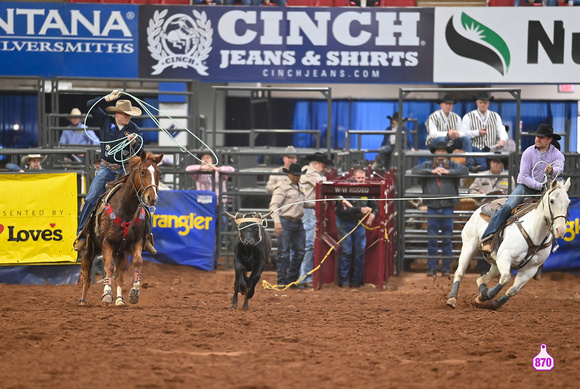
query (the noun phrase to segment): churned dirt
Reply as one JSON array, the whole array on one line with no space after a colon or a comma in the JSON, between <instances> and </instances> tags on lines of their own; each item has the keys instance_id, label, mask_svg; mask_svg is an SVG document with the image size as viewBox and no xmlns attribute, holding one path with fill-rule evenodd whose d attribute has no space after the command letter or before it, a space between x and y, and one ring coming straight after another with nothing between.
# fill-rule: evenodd
<instances>
[{"instance_id":1,"label":"churned dirt","mask_svg":"<svg viewBox=\"0 0 580 389\"><path fill-rule=\"evenodd\" d=\"M89 292L89 307L79 307L80 285L52 286L0 285L0 387L5 388L77 388L100 387L123 388L436 388L577 388L580 381L580 277L563 273L545 274L540 282L532 281L499 311L480 310L471 305L477 291L474 274L468 275L462 284L456 311L444 305L452 282L449 278L428 278L422 273L408 273L390 280L387 290L380 291L368 285L358 289L342 289L329 285L319 291L294 289L280 292L258 288L248 311L229 309L234 275L232 271L203 272L190 268L146 263L143 281L149 285L142 291L140 304L122 308L101 304L102 284L93 285ZM543 342L556 362L551 372L537 372L532 367L532 360ZM266 272L262 278L275 283L275 272Z\"/></svg>"}]
</instances>

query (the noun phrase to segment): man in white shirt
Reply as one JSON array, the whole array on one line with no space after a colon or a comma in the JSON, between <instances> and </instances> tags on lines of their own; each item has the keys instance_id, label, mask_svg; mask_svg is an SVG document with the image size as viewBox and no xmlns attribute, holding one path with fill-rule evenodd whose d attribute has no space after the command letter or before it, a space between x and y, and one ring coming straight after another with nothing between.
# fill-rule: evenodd
<instances>
[{"instance_id":1,"label":"man in white shirt","mask_svg":"<svg viewBox=\"0 0 580 389\"><path fill-rule=\"evenodd\" d=\"M466 114L463 118L463 127L464 131L471 139L473 152L478 152L501 151L509 139L501 118L499 114L488 109L490 104L493 99L487 92L481 92L475 97L476 101L477 109ZM476 163L482 167L482 170L487 170L487 163L485 158L475 158Z\"/></svg>"},{"instance_id":2,"label":"man in white shirt","mask_svg":"<svg viewBox=\"0 0 580 389\"><path fill-rule=\"evenodd\" d=\"M468 153L473 151L470 137L465 134L462 127L462 120L456 113L452 112L455 100L452 95L447 93L437 102L440 105L441 109L432 113L426 121L426 125L428 133L426 144L429 148L431 144L437 144L443 141L451 151L458 150ZM472 173L481 170L481 167L476 165L474 158L466 158L466 166Z\"/></svg>"}]
</instances>

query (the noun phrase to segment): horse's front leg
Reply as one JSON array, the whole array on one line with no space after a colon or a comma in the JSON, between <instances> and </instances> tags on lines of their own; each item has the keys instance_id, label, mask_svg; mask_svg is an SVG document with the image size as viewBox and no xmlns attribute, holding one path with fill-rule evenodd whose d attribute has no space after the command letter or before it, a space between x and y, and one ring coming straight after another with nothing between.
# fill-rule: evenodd
<instances>
[{"instance_id":1,"label":"horse's front leg","mask_svg":"<svg viewBox=\"0 0 580 389\"><path fill-rule=\"evenodd\" d=\"M534 266L522 272L518 272L518 273L514 280L514 284L508 290L504 295L497 299L489 301L484 303L478 304L479 308L493 309L494 310L501 308L509 299L519 292L519 291L536 273L539 266Z\"/></svg>"},{"instance_id":2,"label":"horse's front leg","mask_svg":"<svg viewBox=\"0 0 580 389\"><path fill-rule=\"evenodd\" d=\"M123 295L124 276L127 265L128 259L128 253L125 252L115 258L116 264L117 273L116 275L115 282L117 290L117 296L115 302L115 306L125 306L127 305L124 300Z\"/></svg>"},{"instance_id":3,"label":"horse's front leg","mask_svg":"<svg viewBox=\"0 0 580 389\"><path fill-rule=\"evenodd\" d=\"M102 247L104 267L105 275L103 279L104 287L103 293L100 300L108 304L113 302L112 283L112 278L114 270L113 248L106 238L102 241Z\"/></svg>"},{"instance_id":4,"label":"horse's front leg","mask_svg":"<svg viewBox=\"0 0 580 389\"><path fill-rule=\"evenodd\" d=\"M129 294L129 302L132 304L136 304L139 302L140 294L140 290L142 282L142 270L143 264L142 251L143 247L141 242L136 242L134 250L132 254L133 258L133 268L132 287Z\"/></svg>"},{"instance_id":5,"label":"horse's front leg","mask_svg":"<svg viewBox=\"0 0 580 389\"><path fill-rule=\"evenodd\" d=\"M477 279L477 283L479 291L479 294L477 298L480 302L489 299L488 295L488 291L487 284L489 282L494 278L500 275L499 271L495 263L492 263L487 273Z\"/></svg>"},{"instance_id":6,"label":"horse's front leg","mask_svg":"<svg viewBox=\"0 0 580 389\"><path fill-rule=\"evenodd\" d=\"M461 253L459 259L458 263L458 267L454 275L454 282L451 290L448 296L447 305L454 309L456 304L458 295L458 290L461 282L464 277L470 261L478 250L478 241L471 239L467 243L467 239L463 239L463 244Z\"/></svg>"}]
</instances>

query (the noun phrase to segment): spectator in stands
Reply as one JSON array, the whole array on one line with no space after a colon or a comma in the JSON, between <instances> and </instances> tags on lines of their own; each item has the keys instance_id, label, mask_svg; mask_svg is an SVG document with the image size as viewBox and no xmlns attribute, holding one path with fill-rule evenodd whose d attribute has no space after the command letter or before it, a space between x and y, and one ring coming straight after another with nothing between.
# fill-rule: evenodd
<instances>
[{"instance_id":1,"label":"spectator in stands","mask_svg":"<svg viewBox=\"0 0 580 389\"><path fill-rule=\"evenodd\" d=\"M378 161L372 169L379 170L389 170L391 167L391 155L394 149L396 138L396 134L384 134L384 136L378 155ZM397 131L400 123L399 113L395 112L392 116L386 116L390 121L390 126L384 131ZM401 131L407 135L407 149L414 151L413 135L405 128L404 122L408 119L403 118Z\"/></svg>"},{"instance_id":2,"label":"spectator in stands","mask_svg":"<svg viewBox=\"0 0 580 389\"><path fill-rule=\"evenodd\" d=\"M314 240L316 221L315 207L316 191L316 186L317 182L324 180L326 172L328 167L333 166L333 164L325 153L317 152L304 158L311 163L306 168L306 174L302 177L300 181L305 190L305 198L307 202L304 206L304 215L302 220L306 234L306 239L305 254L300 271L300 279L313 269L314 249ZM312 274L301 281L308 288L312 282Z\"/></svg>"},{"instance_id":3,"label":"spectator in stands","mask_svg":"<svg viewBox=\"0 0 580 389\"><path fill-rule=\"evenodd\" d=\"M191 165L186 167L186 171L193 173L191 176L196 183L196 190L215 191L217 197L216 206L220 207L219 194L227 192L227 186L228 174L235 171L234 167L225 165L217 166L218 161L213 161L212 151L205 150L199 153L200 164ZM217 217L218 225L216 228L216 237L215 241L216 247L214 251L214 269L217 268L219 259L217 255L218 251L216 246L220 244L219 239L219 232L224 230L227 222L225 214L222 212L222 218ZM227 196L222 196L221 206L224 212L227 201ZM219 208L218 213L219 216Z\"/></svg>"},{"instance_id":4,"label":"spectator in stands","mask_svg":"<svg viewBox=\"0 0 580 389\"><path fill-rule=\"evenodd\" d=\"M507 195L508 191L510 178L508 176L508 172L504 168L505 161L509 158L506 154L502 154L498 152L493 156L489 158L490 164L490 169L479 174L483 177L477 177L471 185L468 190L470 194L488 194L492 193L499 195ZM511 177L511 187L515 189L515 181L513 177ZM485 177L488 175L502 175L506 177Z\"/></svg>"},{"instance_id":5,"label":"spectator in stands","mask_svg":"<svg viewBox=\"0 0 580 389\"><path fill-rule=\"evenodd\" d=\"M453 206L459 204L458 191L460 177L470 173L467 167L450 160L447 155L451 150L444 141L437 143L431 143L430 150L436 157L432 160L428 160L414 167L411 173L424 176L422 182L423 194L434 198L424 199L427 209L427 216L444 216L444 218L428 218L428 255L429 255L427 276L436 276L438 259L434 258L438 255L438 243L436 238L430 238L439 234L439 230L444 237L441 249L443 256L452 257L453 217ZM449 276L451 259L442 259L441 272L443 276Z\"/></svg>"},{"instance_id":6,"label":"spectator in stands","mask_svg":"<svg viewBox=\"0 0 580 389\"><path fill-rule=\"evenodd\" d=\"M282 173L283 168L289 169L290 165L297 162L296 149L292 146L287 146L284 151L282 158L283 162L283 166L275 169L271 172L278 173ZM266 192L273 193L276 187L287 179L287 175L271 175L266 185Z\"/></svg>"},{"instance_id":7,"label":"spectator in stands","mask_svg":"<svg viewBox=\"0 0 580 389\"><path fill-rule=\"evenodd\" d=\"M86 130L86 126L82 123L82 119L84 116L78 108L73 108L68 118L71 124L67 127L74 128L69 130L64 130L59 141L59 145L101 145L97 136L92 130Z\"/></svg>"},{"instance_id":8,"label":"spectator in stands","mask_svg":"<svg viewBox=\"0 0 580 389\"><path fill-rule=\"evenodd\" d=\"M428 146L433 142L436 144L442 141L446 143L449 149L453 151L458 150L469 153L473 152L471 140L468 136L463 133L461 118L456 113L452 112L455 101L451 94L445 94L442 98L437 101L441 108L430 115L426 122L427 134L426 145ZM475 172L480 170L481 166L475 165L473 158L466 158L466 165L470 171Z\"/></svg>"},{"instance_id":9,"label":"spectator in stands","mask_svg":"<svg viewBox=\"0 0 580 389\"><path fill-rule=\"evenodd\" d=\"M522 155L520 165L520 169L517 180L517 185L510 195L505 203L492 217L481 239L481 251L487 254L491 254L492 250L491 244L493 236L504 223L507 219L515 207L523 202L525 196L536 195L542 193L544 178L546 174L547 182L550 182L563 172L565 158L563 154L554 146L553 142L562 138L553 132L553 128L547 124L541 124L535 134L535 144L527 148Z\"/></svg>"},{"instance_id":10,"label":"spectator in stands","mask_svg":"<svg viewBox=\"0 0 580 389\"><path fill-rule=\"evenodd\" d=\"M143 147L143 142L140 128L130 120L132 116L141 115L141 109L133 107L129 100L118 100L114 107L109 105L104 112L97 104L93 109L93 116L99 121L101 140L101 164L96 176L93 180L85 199L85 204L82 208L74 247L76 251L80 251L84 248L86 241L86 234L83 230L86 223L94 209L101 194L105 192L105 187L108 182L116 179L118 175L123 173L123 164L131 157L139 154ZM151 217L146 206L149 233L143 249L154 254L156 253L153 243L153 236L151 232ZM103 99L107 102L117 100L123 93L119 90L114 90ZM87 107L92 107L102 98L98 97L87 101ZM118 148L121 142L128 142L127 146L113 153L109 152ZM109 116L106 112L115 114L114 118Z\"/></svg>"},{"instance_id":11,"label":"spectator in stands","mask_svg":"<svg viewBox=\"0 0 580 389\"><path fill-rule=\"evenodd\" d=\"M510 181L511 181L511 189L515 188L515 181L513 177L508 177L508 172L504 168L504 162L509 158L506 154L496 153L494 156L489 158L490 169L481 173L482 177L477 177L468 189L469 194L500 195L507 195ZM489 263L484 259L479 260L477 269L481 275L486 274L490 267ZM485 177L485 175L501 175L506 177ZM492 197L489 201L493 201Z\"/></svg>"},{"instance_id":12,"label":"spectator in stands","mask_svg":"<svg viewBox=\"0 0 580 389\"><path fill-rule=\"evenodd\" d=\"M275 211L271 214L275 224L275 234L278 236L277 241L277 261L276 265L279 285L285 285L296 281L299 277L300 269L305 252L305 233L302 220L304 214L303 209L303 203L305 200L305 191L300 181L301 176L307 172L298 164L293 162L288 169L283 168L283 172L288 174L287 179L275 189L269 207L270 211ZM291 250L295 253L290 261L290 255Z\"/></svg>"},{"instance_id":13,"label":"spectator in stands","mask_svg":"<svg viewBox=\"0 0 580 389\"><path fill-rule=\"evenodd\" d=\"M211 151L205 150L199 153L200 164L191 165L186 167L186 171L193 173L191 176L196 183L196 189L199 190L214 191L214 182L215 184L215 192L219 199L220 190L223 192L227 192L227 179L229 178L228 174L236 171L234 167L225 165L217 166L218 161L213 162L213 157ZM227 203L227 199L224 195L222 198L222 204ZM213 175L209 173L214 172Z\"/></svg>"},{"instance_id":14,"label":"spectator in stands","mask_svg":"<svg viewBox=\"0 0 580 389\"><path fill-rule=\"evenodd\" d=\"M47 156L46 155L36 154L29 154L23 157L22 158L22 163L27 170L43 170L42 163L46 160Z\"/></svg>"},{"instance_id":15,"label":"spectator in stands","mask_svg":"<svg viewBox=\"0 0 580 389\"><path fill-rule=\"evenodd\" d=\"M364 262L364 255L366 244L366 232L365 227L361 224L349 235L341 242L342 249L339 268L340 268L340 286L345 287L349 285L356 288L363 285ZM376 201L365 196L356 196L361 199L352 200L354 196L350 195L348 200L344 200L336 203L335 209L337 230L340 239L345 236L356 227L358 223L365 215L369 214L363 223L369 226L371 225L378 212ZM353 176L355 181L364 184L366 177L365 171L359 167L354 170Z\"/></svg>"},{"instance_id":16,"label":"spectator in stands","mask_svg":"<svg viewBox=\"0 0 580 389\"><path fill-rule=\"evenodd\" d=\"M499 114L488 109L490 104L493 99L487 92L481 92L475 97L476 101L477 109L466 114L463 118L463 127L466 134L471 138L472 148L473 152L479 152L500 151L506 144L508 140L508 136ZM487 170L487 163L485 158L475 158L476 165L480 165L482 170Z\"/></svg>"}]
</instances>

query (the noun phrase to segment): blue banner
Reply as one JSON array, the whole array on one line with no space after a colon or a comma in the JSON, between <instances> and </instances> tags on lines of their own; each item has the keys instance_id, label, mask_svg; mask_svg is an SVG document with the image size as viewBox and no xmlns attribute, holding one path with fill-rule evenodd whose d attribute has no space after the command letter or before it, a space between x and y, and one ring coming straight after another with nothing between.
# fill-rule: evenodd
<instances>
[{"instance_id":1,"label":"blue banner","mask_svg":"<svg viewBox=\"0 0 580 389\"><path fill-rule=\"evenodd\" d=\"M577 252L580 252L580 199L571 199L571 203L569 209L570 216L567 225L566 232L563 239L558 241L559 247L556 253L551 253L544 264L544 271L580 271L580 257Z\"/></svg>"},{"instance_id":2,"label":"blue banner","mask_svg":"<svg viewBox=\"0 0 580 389\"><path fill-rule=\"evenodd\" d=\"M43 76L49 78L55 76L86 77L136 78L138 74L138 5L73 4L51 3L1 2L0 7L0 71L2 75L15 76Z\"/></svg>"},{"instance_id":3,"label":"blue banner","mask_svg":"<svg viewBox=\"0 0 580 389\"><path fill-rule=\"evenodd\" d=\"M225 7L176 7L142 6L140 12L139 76L145 78L164 78L199 79L203 81L220 82L238 81L252 82L369 83L433 82L433 43L434 9L406 8L337 8Z\"/></svg>"},{"instance_id":4,"label":"blue banner","mask_svg":"<svg viewBox=\"0 0 580 389\"><path fill-rule=\"evenodd\" d=\"M172 190L170 191L160 191L159 198L153 218L152 228L155 240L155 248L159 254L153 255L144 252L145 259L157 262L178 265L185 265L208 271L213 270L216 220L216 196L214 192L208 191L182 190Z\"/></svg>"}]
</instances>

